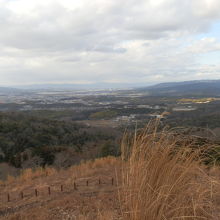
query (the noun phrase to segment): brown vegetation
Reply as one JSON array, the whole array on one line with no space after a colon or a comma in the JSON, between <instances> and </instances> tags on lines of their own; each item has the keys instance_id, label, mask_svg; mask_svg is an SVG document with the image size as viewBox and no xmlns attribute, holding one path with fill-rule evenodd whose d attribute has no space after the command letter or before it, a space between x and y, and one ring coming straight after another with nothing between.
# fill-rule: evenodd
<instances>
[{"instance_id":1,"label":"brown vegetation","mask_svg":"<svg viewBox=\"0 0 220 220\"><path fill-rule=\"evenodd\" d=\"M214 188L219 188L218 181L213 181L213 177L209 176L207 171L203 165L203 151L206 146L202 146L198 149L193 148L192 143L182 140L175 134L169 131L164 130L157 132L157 125L150 123L146 129L135 136L131 145L126 141L123 145L123 157L124 161L123 170L123 182L121 195L122 213L123 219L130 220L140 220L144 219L149 220L156 220L179 219L183 220L212 219L219 219L220 215L216 209L216 202L214 198L218 197L219 191L213 192ZM181 140L182 145L178 146Z\"/></svg>"},{"instance_id":2,"label":"brown vegetation","mask_svg":"<svg viewBox=\"0 0 220 220\"><path fill-rule=\"evenodd\" d=\"M164 130L157 130L157 125L150 123L144 131L138 131L134 137L129 139L127 134L122 143L122 158L108 157L85 162L67 169L58 171L51 168L24 171L20 177L16 178L9 177L8 182L1 184L1 198L8 192L33 191L37 186L42 192L38 198L28 197L21 201L17 199L8 203L4 200L0 199L0 219L22 220L27 219L45 220L67 219L88 220L92 219L103 220L114 220L118 219L127 220L209 220L215 220L220 219L220 211L218 207L220 203L220 173L218 167L209 168L203 165L204 153L204 146L194 149L192 143L170 131ZM52 186L52 192L49 198L47 193L43 192L47 186ZM65 184L65 189L62 193L56 191L61 184ZM117 183L113 187L109 181L113 176ZM77 190L74 190L73 185L77 181ZM97 179L102 178L102 183L98 184ZM88 179L90 186L85 186Z\"/></svg>"}]
</instances>

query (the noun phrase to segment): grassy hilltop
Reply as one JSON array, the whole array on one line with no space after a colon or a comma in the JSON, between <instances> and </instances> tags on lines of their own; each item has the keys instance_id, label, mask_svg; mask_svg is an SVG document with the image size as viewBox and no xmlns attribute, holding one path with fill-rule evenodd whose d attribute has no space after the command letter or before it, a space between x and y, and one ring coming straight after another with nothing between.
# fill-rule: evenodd
<instances>
[{"instance_id":1,"label":"grassy hilltop","mask_svg":"<svg viewBox=\"0 0 220 220\"><path fill-rule=\"evenodd\" d=\"M31 169L24 170L20 176L15 178L9 176L6 182L1 182L1 188L0 215L1 219L17 220L24 219L80 219L84 220L97 219L112 220L116 219L131 220L144 220L179 219L183 220L212 219L220 219L220 212L219 208L220 202L220 171L217 164L218 160L218 153L219 145L207 142L198 145L199 141L188 136L179 135L174 131L163 129L157 129L158 125L150 123L144 130L138 130L134 136L127 134L125 135L121 145L121 157L107 157L89 161L64 169L57 170L53 168L37 169L34 171ZM37 189L37 197L35 194Z\"/></svg>"}]
</instances>

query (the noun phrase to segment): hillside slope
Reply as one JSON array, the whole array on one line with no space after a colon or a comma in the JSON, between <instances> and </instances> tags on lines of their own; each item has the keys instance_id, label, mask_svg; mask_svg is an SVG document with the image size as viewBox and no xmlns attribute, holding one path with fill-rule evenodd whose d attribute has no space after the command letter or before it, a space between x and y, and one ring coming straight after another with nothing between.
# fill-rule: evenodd
<instances>
[{"instance_id":1,"label":"hillside slope","mask_svg":"<svg viewBox=\"0 0 220 220\"><path fill-rule=\"evenodd\" d=\"M57 171L51 168L48 168L44 170L37 170L34 172L30 170L26 170L20 177L16 179L9 177L7 185L1 183L0 204L0 219L9 220L23 220L27 219L42 220L75 219L89 220L92 219L110 219L108 220L118 219L119 215L119 206L117 192L118 194L115 172L119 167L119 162L117 159L109 157L110 158L100 159L77 166L72 167L66 170Z\"/></svg>"},{"instance_id":2,"label":"hillside slope","mask_svg":"<svg viewBox=\"0 0 220 220\"><path fill-rule=\"evenodd\" d=\"M58 171L52 168L38 169L34 171L30 169L24 170L21 176L14 178L9 176L7 181L0 184L0 219L6 220L56 220L60 219L99 220L157 220L168 219L195 220L199 219L210 220L216 220L220 219L220 170L216 165L217 160L213 160L217 154L218 159L219 146L213 145L210 143L201 144L192 140L187 136L178 136L177 133L165 130L157 131L155 126L150 125L143 131L138 131L134 137L127 134L122 142L122 153L120 158L111 157L101 158L74 166L67 169Z\"/></svg>"},{"instance_id":3,"label":"hillside slope","mask_svg":"<svg viewBox=\"0 0 220 220\"><path fill-rule=\"evenodd\" d=\"M138 89L138 91L146 92L151 95L156 95L161 96L159 95L170 96L181 96L185 95L196 96L220 96L220 80L204 80L198 81L200 80L196 81L191 81L179 82L163 83L152 86L147 87Z\"/></svg>"}]
</instances>

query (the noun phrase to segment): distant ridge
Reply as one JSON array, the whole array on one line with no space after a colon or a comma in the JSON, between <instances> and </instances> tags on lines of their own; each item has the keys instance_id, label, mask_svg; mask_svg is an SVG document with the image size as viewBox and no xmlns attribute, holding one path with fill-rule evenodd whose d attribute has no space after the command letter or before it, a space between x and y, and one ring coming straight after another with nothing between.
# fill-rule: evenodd
<instances>
[{"instance_id":1,"label":"distant ridge","mask_svg":"<svg viewBox=\"0 0 220 220\"><path fill-rule=\"evenodd\" d=\"M143 82L141 85L136 85L132 83L106 83L102 82L104 83L100 83L82 84L41 84L23 85L15 86L15 88L17 88L27 90L64 90L62 91L69 90L90 90L90 89L94 90L99 89L103 90L108 89L128 89L137 88L145 85L144 84ZM152 84L147 84L150 85Z\"/></svg>"},{"instance_id":2,"label":"distant ridge","mask_svg":"<svg viewBox=\"0 0 220 220\"><path fill-rule=\"evenodd\" d=\"M142 86L144 83L135 86L132 84L125 84L103 83L101 86L99 83L89 84L36 84L23 86L7 87L0 86L0 94L24 93L34 91L63 91L86 90L96 90L127 89L132 90L136 92L146 93L146 95L159 96L181 96L185 95L192 96L203 96L207 97L212 96L216 96L220 97L220 80L196 80L192 81L172 82L161 83L153 85Z\"/></svg>"},{"instance_id":3,"label":"distant ridge","mask_svg":"<svg viewBox=\"0 0 220 220\"><path fill-rule=\"evenodd\" d=\"M8 94L9 93L14 93L22 90L20 90L20 89L8 87L0 87L0 93L6 94L4 93Z\"/></svg>"},{"instance_id":4,"label":"distant ridge","mask_svg":"<svg viewBox=\"0 0 220 220\"><path fill-rule=\"evenodd\" d=\"M153 86L146 87L138 89L138 91L146 92L150 95L155 95L160 96L158 95L173 96L191 95L194 96L220 96L220 80L197 80L193 81L175 82L170 82L157 84Z\"/></svg>"}]
</instances>

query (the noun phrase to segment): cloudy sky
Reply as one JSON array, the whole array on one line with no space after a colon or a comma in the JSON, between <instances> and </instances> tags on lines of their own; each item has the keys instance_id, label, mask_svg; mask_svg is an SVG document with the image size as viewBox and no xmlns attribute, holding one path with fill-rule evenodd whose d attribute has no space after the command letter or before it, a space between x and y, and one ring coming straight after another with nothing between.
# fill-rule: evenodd
<instances>
[{"instance_id":1,"label":"cloudy sky","mask_svg":"<svg viewBox=\"0 0 220 220\"><path fill-rule=\"evenodd\" d=\"M9 85L63 83L89 84L94 83L133 83L131 84L202 79L220 79L220 0L85 0L0 0L0 85L8 86Z\"/></svg>"}]
</instances>

